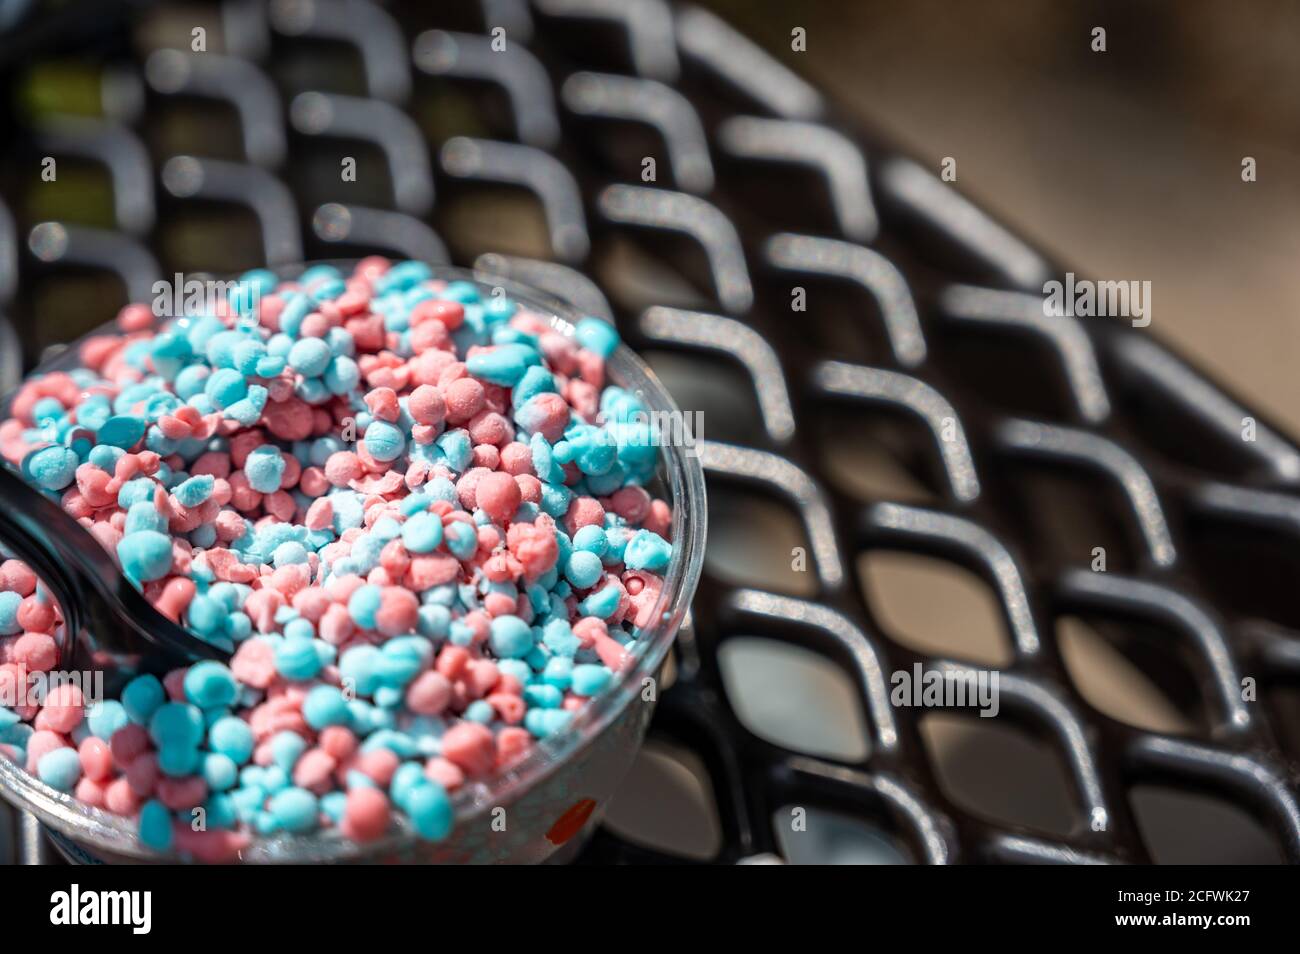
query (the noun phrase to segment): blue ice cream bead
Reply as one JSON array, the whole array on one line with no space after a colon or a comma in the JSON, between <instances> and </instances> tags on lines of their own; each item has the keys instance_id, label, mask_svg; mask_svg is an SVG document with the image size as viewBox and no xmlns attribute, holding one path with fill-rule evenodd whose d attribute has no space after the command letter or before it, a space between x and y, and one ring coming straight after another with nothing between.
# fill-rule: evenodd
<instances>
[{"instance_id":1,"label":"blue ice cream bead","mask_svg":"<svg viewBox=\"0 0 1300 954\"><path fill-rule=\"evenodd\" d=\"M421 606L418 612L417 632L430 639L442 639L448 635L451 621L450 611L444 606L431 603Z\"/></svg>"},{"instance_id":2,"label":"blue ice cream bead","mask_svg":"<svg viewBox=\"0 0 1300 954\"><path fill-rule=\"evenodd\" d=\"M211 369L201 364L186 366L175 376L174 387L175 393L184 400L188 401L196 395L204 393L206 382L211 374Z\"/></svg>"},{"instance_id":3,"label":"blue ice cream bead","mask_svg":"<svg viewBox=\"0 0 1300 954\"><path fill-rule=\"evenodd\" d=\"M97 431L96 438L98 443L117 447L128 450L138 443L144 435L147 423L142 419L131 415L116 415L108 419Z\"/></svg>"},{"instance_id":4,"label":"blue ice cream bead","mask_svg":"<svg viewBox=\"0 0 1300 954\"><path fill-rule=\"evenodd\" d=\"M166 533L168 529L168 521L158 510L153 501L138 501L129 507L123 527L124 534L128 536L146 530L154 531L160 533Z\"/></svg>"},{"instance_id":5,"label":"blue ice cream bead","mask_svg":"<svg viewBox=\"0 0 1300 954\"><path fill-rule=\"evenodd\" d=\"M272 446L264 445L253 449L246 458L243 470L251 488L265 495L279 491L286 464L280 451Z\"/></svg>"},{"instance_id":6,"label":"blue ice cream bead","mask_svg":"<svg viewBox=\"0 0 1300 954\"><path fill-rule=\"evenodd\" d=\"M624 552L624 562L629 569L638 570L646 570L660 574L668 568L672 554L672 546L659 535L651 531L642 529L635 534L628 543Z\"/></svg>"},{"instance_id":7,"label":"blue ice cream bead","mask_svg":"<svg viewBox=\"0 0 1300 954\"><path fill-rule=\"evenodd\" d=\"M245 398L248 392L248 386L244 376L232 368L219 368L208 377L205 383L203 393L217 408L223 409Z\"/></svg>"},{"instance_id":8,"label":"blue ice cream bead","mask_svg":"<svg viewBox=\"0 0 1300 954\"><path fill-rule=\"evenodd\" d=\"M307 748L307 742L295 732L285 730L278 733L271 739L270 747L273 763L287 773L291 773L298 760Z\"/></svg>"},{"instance_id":9,"label":"blue ice cream bead","mask_svg":"<svg viewBox=\"0 0 1300 954\"><path fill-rule=\"evenodd\" d=\"M309 562L309 556L305 546L295 541L287 541L276 547L272 554L272 562L277 569L287 565L304 564Z\"/></svg>"},{"instance_id":10,"label":"blue ice cream bead","mask_svg":"<svg viewBox=\"0 0 1300 954\"><path fill-rule=\"evenodd\" d=\"M0 592L0 636L16 635L23 631L23 627L18 621L18 612L22 602L22 596L16 592L10 591Z\"/></svg>"},{"instance_id":11,"label":"blue ice cream bead","mask_svg":"<svg viewBox=\"0 0 1300 954\"><path fill-rule=\"evenodd\" d=\"M212 752L204 756L202 762L202 775L210 790L218 792L226 791L234 787L238 781L239 770L234 760L224 753Z\"/></svg>"},{"instance_id":12,"label":"blue ice cream bead","mask_svg":"<svg viewBox=\"0 0 1300 954\"><path fill-rule=\"evenodd\" d=\"M124 705L118 700L100 700L87 708L86 713L87 724L92 734L100 739L108 741L116 731L124 727L131 721Z\"/></svg>"},{"instance_id":13,"label":"blue ice cream bead","mask_svg":"<svg viewBox=\"0 0 1300 954\"><path fill-rule=\"evenodd\" d=\"M581 646L581 641L572 631L570 623L565 619L554 619L543 628L543 644L553 653L559 656L572 658Z\"/></svg>"},{"instance_id":14,"label":"blue ice cream bead","mask_svg":"<svg viewBox=\"0 0 1300 954\"><path fill-rule=\"evenodd\" d=\"M603 665L589 664L582 664L574 667L572 673L571 689L575 695L587 697L595 696L609 686L613 678L613 672Z\"/></svg>"},{"instance_id":15,"label":"blue ice cream bead","mask_svg":"<svg viewBox=\"0 0 1300 954\"><path fill-rule=\"evenodd\" d=\"M265 344L259 340L251 338L245 338L233 347L230 354L233 368L245 376L257 374L259 364L263 358L267 356L267 350Z\"/></svg>"},{"instance_id":16,"label":"blue ice cream bead","mask_svg":"<svg viewBox=\"0 0 1300 954\"><path fill-rule=\"evenodd\" d=\"M401 764L393 775L389 788L390 795L394 803L405 810L408 796L417 787L430 781L424 775L423 767L419 762L409 761Z\"/></svg>"},{"instance_id":17,"label":"blue ice cream bead","mask_svg":"<svg viewBox=\"0 0 1300 954\"><path fill-rule=\"evenodd\" d=\"M183 682L184 691L189 701L203 709L231 706L238 696L239 686L229 668L222 663L212 660L203 660L192 665L186 673Z\"/></svg>"},{"instance_id":18,"label":"blue ice cream bead","mask_svg":"<svg viewBox=\"0 0 1300 954\"><path fill-rule=\"evenodd\" d=\"M37 761L37 774L41 781L53 788L65 792L72 792L81 776L81 766L77 750L70 747L62 747L46 753Z\"/></svg>"},{"instance_id":19,"label":"blue ice cream bead","mask_svg":"<svg viewBox=\"0 0 1300 954\"><path fill-rule=\"evenodd\" d=\"M427 511L414 514L402 525L401 536L405 548L411 553L424 554L436 550L443 538L443 526L441 518Z\"/></svg>"},{"instance_id":20,"label":"blue ice cream bead","mask_svg":"<svg viewBox=\"0 0 1300 954\"><path fill-rule=\"evenodd\" d=\"M594 616L603 619L608 619L617 610L620 600L620 593L618 588L612 584L605 586L591 594L579 605L579 611L586 615Z\"/></svg>"},{"instance_id":21,"label":"blue ice cream bead","mask_svg":"<svg viewBox=\"0 0 1300 954\"><path fill-rule=\"evenodd\" d=\"M170 572L172 561L172 538L155 530L142 530L124 537L117 545L117 554L124 573L133 580L147 582L163 578Z\"/></svg>"},{"instance_id":22,"label":"blue ice cream bead","mask_svg":"<svg viewBox=\"0 0 1300 954\"><path fill-rule=\"evenodd\" d=\"M523 696L527 703L531 706L550 709L559 708L563 700L563 692L555 686L544 682L540 682L524 687Z\"/></svg>"},{"instance_id":23,"label":"blue ice cream bead","mask_svg":"<svg viewBox=\"0 0 1300 954\"><path fill-rule=\"evenodd\" d=\"M319 804L315 795L305 789L294 787L287 787L275 794L268 803L267 809L274 820L277 828L296 834L306 833L314 830L318 823Z\"/></svg>"},{"instance_id":24,"label":"blue ice cream bead","mask_svg":"<svg viewBox=\"0 0 1300 954\"><path fill-rule=\"evenodd\" d=\"M279 674L288 680L297 681L310 679L316 676L322 667L322 661L312 639L283 639L274 647L274 663Z\"/></svg>"},{"instance_id":25,"label":"blue ice cream bead","mask_svg":"<svg viewBox=\"0 0 1300 954\"><path fill-rule=\"evenodd\" d=\"M32 479L42 488L52 491L58 491L67 487L74 481L77 468L80 462L76 453L68 447L48 446L37 451L27 459L25 466Z\"/></svg>"},{"instance_id":26,"label":"blue ice cream bead","mask_svg":"<svg viewBox=\"0 0 1300 954\"><path fill-rule=\"evenodd\" d=\"M491 621L489 639L491 647L496 655L503 658L520 658L528 654L533 649L533 637L531 629L523 620L515 616L506 615L497 617Z\"/></svg>"},{"instance_id":27,"label":"blue ice cream bead","mask_svg":"<svg viewBox=\"0 0 1300 954\"><path fill-rule=\"evenodd\" d=\"M207 824L210 829L225 830L234 828L239 823L239 816L236 802L232 795L227 792L213 792L205 802L203 807L207 817Z\"/></svg>"},{"instance_id":28,"label":"blue ice cream bead","mask_svg":"<svg viewBox=\"0 0 1300 954\"><path fill-rule=\"evenodd\" d=\"M302 707L303 717L309 726L318 731L332 725L348 725L351 720L350 711L342 692L336 687L324 685L312 687L305 698Z\"/></svg>"},{"instance_id":29,"label":"blue ice cream bead","mask_svg":"<svg viewBox=\"0 0 1300 954\"><path fill-rule=\"evenodd\" d=\"M251 728L245 721L234 716L227 716L214 723L208 730L208 742L212 751L225 755L238 765L243 765L250 759L254 751L255 739Z\"/></svg>"},{"instance_id":30,"label":"blue ice cream bead","mask_svg":"<svg viewBox=\"0 0 1300 954\"><path fill-rule=\"evenodd\" d=\"M173 778L185 777L196 773L201 766L202 756L196 747L171 743L160 748L158 752L158 765L163 774Z\"/></svg>"},{"instance_id":31,"label":"blue ice cream bead","mask_svg":"<svg viewBox=\"0 0 1300 954\"><path fill-rule=\"evenodd\" d=\"M473 701L464 711L463 716L466 720L488 725L496 718L495 710L492 705L481 699Z\"/></svg>"},{"instance_id":32,"label":"blue ice cream bead","mask_svg":"<svg viewBox=\"0 0 1300 954\"><path fill-rule=\"evenodd\" d=\"M572 544L575 551L588 551L599 557L604 555L608 547L605 528L595 525L588 525L580 528L574 535L572 539Z\"/></svg>"},{"instance_id":33,"label":"blue ice cream bead","mask_svg":"<svg viewBox=\"0 0 1300 954\"><path fill-rule=\"evenodd\" d=\"M451 831L454 820L454 814L450 800L444 788L436 782L426 780L425 784L416 786L407 794L405 809L418 836L424 840L437 841L444 839Z\"/></svg>"},{"instance_id":34,"label":"blue ice cream bead","mask_svg":"<svg viewBox=\"0 0 1300 954\"><path fill-rule=\"evenodd\" d=\"M372 695L378 684L376 669L380 654L379 648L369 645L357 645L345 650L339 662L339 672L346 684L350 684L356 695L368 697Z\"/></svg>"},{"instance_id":35,"label":"blue ice cream bead","mask_svg":"<svg viewBox=\"0 0 1300 954\"><path fill-rule=\"evenodd\" d=\"M320 797L320 809L337 825L342 823L346 810L347 796L345 792L339 791L332 791Z\"/></svg>"},{"instance_id":36,"label":"blue ice cream bead","mask_svg":"<svg viewBox=\"0 0 1300 954\"><path fill-rule=\"evenodd\" d=\"M287 771L278 764L274 764L264 769L261 785L269 792L277 792L289 786L290 780Z\"/></svg>"},{"instance_id":37,"label":"blue ice cream bead","mask_svg":"<svg viewBox=\"0 0 1300 954\"><path fill-rule=\"evenodd\" d=\"M326 342L319 338L304 338L294 343L287 356L289 366L295 371L307 378L316 378L324 374L334 356Z\"/></svg>"},{"instance_id":38,"label":"blue ice cream bead","mask_svg":"<svg viewBox=\"0 0 1300 954\"><path fill-rule=\"evenodd\" d=\"M602 578L604 570L600 557L592 552L585 550L574 550L570 556L565 566L565 577L576 589L588 589Z\"/></svg>"},{"instance_id":39,"label":"blue ice cream bead","mask_svg":"<svg viewBox=\"0 0 1300 954\"><path fill-rule=\"evenodd\" d=\"M533 735L538 738L545 738L566 728L571 720L572 714L562 709L554 709L532 708L526 712L524 720L524 727Z\"/></svg>"},{"instance_id":40,"label":"blue ice cream bead","mask_svg":"<svg viewBox=\"0 0 1300 954\"><path fill-rule=\"evenodd\" d=\"M475 529L462 521L456 521L444 528L445 537L448 550L460 560L469 560L478 549L478 538Z\"/></svg>"},{"instance_id":41,"label":"blue ice cream bead","mask_svg":"<svg viewBox=\"0 0 1300 954\"><path fill-rule=\"evenodd\" d=\"M381 588L373 584L366 584L356 589L349 598L348 605L348 611L353 623L365 629L373 629L376 624L376 615L381 605L382 599L382 593Z\"/></svg>"},{"instance_id":42,"label":"blue ice cream bead","mask_svg":"<svg viewBox=\"0 0 1300 954\"><path fill-rule=\"evenodd\" d=\"M386 462L394 460L400 456L406 447L406 440L401 430L386 421L374 420L365 429L364 443L367 451L378 461Z\"/></svg>"},{"instance_id":43,"label":"blue ice cream bead","mask_svg":"<svg viewBox=\"0 0 1300 954\"><path fill-rule=\"evenodd\" d=\"M166 702L156 709L149 721L149 733L155 744L161 748L167 748L172 746L194 748L202 742L206 733L206 727L201 710L192 705L174 702Z\"/></svg>"},{"instance_id":44,"label":"blue ice cream bead","mask_svg":"<svg viewBox=\"0 0 1300 954\"><path fill-rule=\"evenodd\" d=\"M323 380L330 393L337 395L347 394L358 386L362 374L357 363L352 357L345 355L338 355L331 360L323 376Z\"/></svg>"},{"instance_id":45,"label":"blue ice cream bead","mask_svg":"<svg viewBox=\"0 0 1300 954\"><path fill-rule=\"evenodd\" d=\"M575 336L581 346L605 359L609 358L617 348L620 342L619 334L612 324L595 317L588 317L580 320L576 325Z\"/></svg>"},{"instance_id":46,"label":"blue ice cream bead","mask_svg":"<svg viewBox=\"0 0 1300 954\"><path fill-rule=\"evenodd\" d=\"M229 610L208 595L199 594L192 599L186 613L186 621L195 632L202 636L210 636L220 632L223 628Z\"/></svg>"},{"instance_id":47,"label":"blue ice cream bead","mask_svg":"<svg viewBox=\"0 0 1300 954\"><path fill-rule=\"evenodd\" d=\"M171 814L163 803L157 800L150 800L142 807L139 818L139 835L145 845L157 851L169 851L174 844L173 820Z\"/></svg>"},{"instance_id":48,"label":"blue ice cream bead","mask_svg":"<svg viewBox=\"0 0 1300 954\"><path fill-rule=\"evenodd\" d=\"M549 658L542 672L542 681L562 691L568 689L571 685L574 666L572 659L562 655L556 655Z\"/></svg>"},{"instance_id":49,"label":"blue ice cream bead","mask_svg":"<svg viewBox=\"0 0 1300 954\"><path fill-rule=\"evenodd\" d=\"M121 702L130 720L138 724L148 724L157 710L166 700L166 693L160 681L152 674L145 674L132 679L124 688L121 695Z\"/></svg>"},{"instance_id":50,"label":"blue ice cream bead","mask_svg":"<svg viewBox=\"0 0 1300 954\"><path fill-rule=\"evenodd\" d=\"M498 345L492 348L470 355L466 361L466 367L471 375L498 385L512 387L522 379L529 367L540 364L541 358L536 350L527 345L515 343Z\"/></svg>"}]
</instances>

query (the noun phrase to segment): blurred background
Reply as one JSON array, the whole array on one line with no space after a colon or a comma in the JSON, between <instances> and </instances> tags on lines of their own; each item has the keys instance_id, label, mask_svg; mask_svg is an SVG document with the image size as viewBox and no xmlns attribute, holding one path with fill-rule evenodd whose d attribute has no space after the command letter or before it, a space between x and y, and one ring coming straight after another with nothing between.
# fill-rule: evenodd
<instances>
[{"instance_id":1,"label":"blurred background","mask_svg":"<svg viewBox=\"0 0 1300 954\"><path fill-rule=\"evenodd\" d=\"M494 268L524 259L577 265L600 286L583 304L631 316L652 303L720 311L700 264L605 235L583 248L535 179L519 190L474 181L484 158L461 140L521 140L559 155L590 206L601 181L637 182L638 161L661 144L641 127L588 134L562 92L563 141L519 119L530 78L503 90L444 38L504 25L508 36L533 45L554 77L575 61L589 70L657 69L628 37L660 37L659 3L461 0L440 4L341 0L91 3L1 1L0 306L22 344L0 344L9 374L108 319L155 278L180 271L227 274L274 262L390 251ZM945 157L956 159L956 186L1034 247L1085 277L1152 282L1152 331L1285 431L1300 433L1300 334L1294 307L1300 290L1300 98L1300 5L1262 0L1233 3L1076 0L805 2L703 0L701 4L828 96L844 126L910 155L936 175ZM870 758L861 692L843 668L820 654L772 639L730 638L716 647L716 674L740 724L780 746L853 764ZM1058 751L1040 739L936 712L919 729L944 796L994 824L1064 838L1079 829L1078 810ZM871 551L850 569L883 632L908 650L1003 667L1013 660L1005 620L992 589L973 573L922 555ZM1158 634L1065 616L1056 622L1060 654L1082 698L1107 717L1152 732L1193 735L1204 723L1197 673L1164 663ZM730 823L715 811L717 772L670 731L650 744L608 820L614 834L689 859L734 855ZM1152 784L1128 792L1148 855L1159 861L1279 861L1281 854L1258 814L1217 797ZM790 549L807 543L799 512L711 483L711 575L814 599L817 582L790 569ZM706 437L756 447L768 440L744 374L639 341L683 407L706 409ZM828 810L794 839L777 803L773 853L792 861L917 861L917 851L887 825ZM879 436L844 443L820 461L818 474L852 499L930 502L936 495L892 440ZM820 315L814 336L829 358L859 359L847 319L837 312ZM781 199L816 219L820 191L793 189ZM1300 708L1287 688L1279 709L1291 724ZM340 184L340 159L356 159L356 181ZM1093 518L1056 514L1070 533ZM1255 159L1256 181L1242 182L1242 158ZM791 50L792 29L806 30L806 51ZM707 127L718 114L690 93ZM1105 52L1093 51L1093 28L1105 28ZM45 156L58 160L54 182L43 176Z\"/></svg>"}]
</instances>

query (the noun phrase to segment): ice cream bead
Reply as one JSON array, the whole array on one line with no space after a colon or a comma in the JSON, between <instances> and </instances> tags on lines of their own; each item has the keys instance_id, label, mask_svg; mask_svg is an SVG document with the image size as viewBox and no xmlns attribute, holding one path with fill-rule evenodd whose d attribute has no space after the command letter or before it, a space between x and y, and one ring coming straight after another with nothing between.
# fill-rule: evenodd
<instances>
[{"instance_id":1,"label":"ice cream bead","mask_svg":"<svg viewBox=\"0 0 1300 954\"><path fill-rule=\"evenodd\" d=\"M0 428L0 456L81 523L158 609L204 639L229 638L238 646L232 660L132 680L117 699L85 700L79 692L53 692L38 705L0 707L0 754L89 805L135 818L146 845L213 860L229 858L254 837L336 828L358 842L381 837L400 814L420 839L441 840L453 827L452 793L468 779L483 779L526 754L537 739L565 730L587 700L607 689L638 651L638 632L654 621L672 553L670 506L647 493L657 462L657 438L639 396L606 382L605 363L619 343L612 325L588 317L571 337L508 296L484 296L475 282L438 280L425 264L369 258L348 274L319 265L288 282L262 270L245 274L222 308L155 326L143 305L123 309L117 332L84 341L77 369L30 378L18 391ZM0 690L57 667L59 612L26 565L10 559L0 565Z\"/></svg>"}]
</instances>

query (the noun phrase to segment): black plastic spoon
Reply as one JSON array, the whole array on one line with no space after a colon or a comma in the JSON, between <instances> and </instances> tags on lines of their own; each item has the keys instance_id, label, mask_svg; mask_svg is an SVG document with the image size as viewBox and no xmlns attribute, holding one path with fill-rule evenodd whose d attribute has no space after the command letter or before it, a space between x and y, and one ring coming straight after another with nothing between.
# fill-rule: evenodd
<instances>
[{"instance_id":1,"label":"black plastic spoon","mask_svg":"<svg viewBox=\"0 0 1300 954\"><path fill-rule=\"evenodd\" d=\"M159 675L202 659L226 660L233 651L233 643L206 643L163 615L135 588L96 539L56 504L28 485L10 469L0 465L0 541L13 555L27 563L58 601L64 614L65 634L59 666L65 670L101 670L110 689L145 671Z\"/></svg>"}]
</instances>

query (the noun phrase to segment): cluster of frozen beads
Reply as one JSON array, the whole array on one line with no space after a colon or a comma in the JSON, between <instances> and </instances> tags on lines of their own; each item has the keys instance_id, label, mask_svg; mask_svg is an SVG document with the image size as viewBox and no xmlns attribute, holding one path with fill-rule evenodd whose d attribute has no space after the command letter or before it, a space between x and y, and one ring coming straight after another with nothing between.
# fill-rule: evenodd
<instances>
[{"instance_id":1,"label":"cluster of frozen beads","mask_svg":"<svg viewBox=\"0 0 1300 954\"><path fill-rule=\"evenodd\" d=\"M539 739L565 729L577 708L607 687L636 651L636 633L655 616L670 556L670 508L643 489L657 464L656 440L638 396L605 383L605 362L619 341L609 324L587 318L571 337L503 295L482 297L475 283L434 280L425 264L372 258L348 275L320 266L285 284L266 271L247 274L219 313L178 319L158 330L146 305L128 306L118 318L120 333L92 338L80 348L80 368L25 382L0 429L0 454L88 529L158 609L203 639L229 638L237 647L229 665L204 661L163 677L139 676L115 699L86 704L76 686L63 686L38 706L0 708L0 753L89 804L138 819L145 843L211 858L229 857L254 834L305 833L329 825L362 842L387 832L395 808L428 840L444 838L454 821L449 793L516 760ZM56 612L24 565L10 560L0 568L0 683L57 666Z\"/></svg>"}]
</instances>

